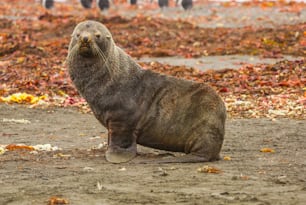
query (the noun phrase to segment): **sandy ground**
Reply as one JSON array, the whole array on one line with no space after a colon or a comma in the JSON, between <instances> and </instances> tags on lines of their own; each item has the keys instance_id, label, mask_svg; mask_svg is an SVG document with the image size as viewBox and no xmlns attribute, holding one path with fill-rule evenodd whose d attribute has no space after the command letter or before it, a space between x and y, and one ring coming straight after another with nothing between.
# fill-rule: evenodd
<instances>
[{"instance_id":1,"label":"sandy ground","mask_svg":"<svg viewBox=\"0 0 306 205\"><path fill-rule=\"evenodd\" d=\"M1 144L22 143L29 145L44 144L49 143L53 146L58 146L62 150L47 152L40 151L36 154L32 154L28 151L9 151L0 156L0 204L17 205L31 204L32 205L47 204L50 197L55 196L64 198L72 204L164 204L247 204L266 205L270 204L301 205L306 202L306 137L306 121L280 119L273 121L269 119L229 119L226 128L226 135L222 152L222 156L229 156L232 160L221 160L216 162L189 164L160 164L154 163L140 164L139 161L164 157L166 153L146 148L139 147L140 154L136 159L129 163L117 165L106 162L104 158L104 148L94 149L101 143L106 141L106 131L91 114L83 114L75 110L65 108L47 109L31 109L21 106L0 104L0 130ZM222 171L217 174L197 172L197 169L204 166L214 167ZM259 152L263 148L275 149L274 153Z\"/></svg>"}]
</instances>

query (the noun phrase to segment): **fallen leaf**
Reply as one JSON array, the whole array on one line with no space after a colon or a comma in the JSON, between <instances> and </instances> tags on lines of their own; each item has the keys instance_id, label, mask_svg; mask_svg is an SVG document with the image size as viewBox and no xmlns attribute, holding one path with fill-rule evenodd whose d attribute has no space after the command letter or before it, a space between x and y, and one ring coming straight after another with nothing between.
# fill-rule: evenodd
<instances>
[{"instance_id":1,"label":"fallen leaf","mask_svg":"<svg viewBox=\"0 0 306 205\"><path fill-rule=\"evenodd\" d=\"M229 89L225 87L224 87L220 89L219 88L219 92L229 92Z\"/></svg>"},{"instance_id":2,"label":"fallen leaf","mask_svg":"<svg viewBox=\"0 0 306 205\"><path fill-rule=\"evenodd\" d=\"M243 175L241 173L240 178L240 179L244 180L248 180L249 178L249 176Z\"/></svg>"},{"instance_id":3,"label":"fallen leaf","mask_svg":"<svg viewBox=\"0 0 306 205\"><path fill-rule=\"evenodd\" d=\"M197 171L203 173L209 173L218 174L222 172L222 171L217 168L208 166L203 166L205 167L198 168Z\"/></svg>"},{"instance_id":4,"label":"fallen leaf","mask_svg":"<svg viewBox=\"0 0 306 205\"><path fill-rule=\"evenodd\" d=\"M231 157L229 156L224 156L223 159L226 160L230 161L231 159Z\"/></svg>"},{"instance_id":5,"label":"fallen leaf","mask_svg":"<svg viewBox=\"0 0 306 205\"><path fill-rule=\"evenodd\" d=\"M16 61L16 63L21 64L25 61L25 57L18 57Z\"/></svg>"},{"instance_id":6,"label":"fallen leaf","mask_svg":"<svg viewBox=\"0 0 306 205\"><path fill-rule=\"evenodd\" d=\"M63 198L59 198L59 197L54 196L50 198L48 202L48 205L56 205L69 204L69 201Z\"/></svg>"},{"instance_id":7,"label":"fallen leaf","mask_svg":"<svg viewBox=\"0 0 306 205\"><path fill-rule=\"evenodd\" d=\"M262 2L261 5L262 8L273 7L275 5L274 2L269 2L271 1L267 2Z\"/></svg>"},{"instance_id":8,"label":"fallen leaf","mask_svg":"<svg viewBox=\"0 0 306 205\"><path fill-rule=\"evenodd\" d=\"M37 97L30 94L24 93L17 93L10 95L6 97L0 97L0 100L4 102L10 103L29 104L35 104L42 100L46 99L46 97L45 95Z\"/></svg>"},{"instance_id":9,"label":"fallen leaf","mask_svg":"<svg viewBox=\"0 0 306 205\"><path fill-rule=\"evenodd\" d=\"M276 151L274 149L268 148L263 148L259 151L262 152L269 153L273 153Z\"/></svg>"},{"instance_id":10,"label":"fallen leaf","mask_svg":"<svg viewBox=\"0 0 306 205\"><path fill-rule=\"evenodd\" d=\"M4 148L10 151L19 150L26 150L31 151L35 150L34 147L25 145L11 144L8 145Z\"/></svg>"},{"instance_id":11,"label":"fallen leaf","mask_svg":"<svg viewBox=\"0 0 306 205\"><path fill-rule=\"evenodd\" d=\"M300 43L301 46L306 46L306 40L301 40Z\"/></svg>"}]
</instances>

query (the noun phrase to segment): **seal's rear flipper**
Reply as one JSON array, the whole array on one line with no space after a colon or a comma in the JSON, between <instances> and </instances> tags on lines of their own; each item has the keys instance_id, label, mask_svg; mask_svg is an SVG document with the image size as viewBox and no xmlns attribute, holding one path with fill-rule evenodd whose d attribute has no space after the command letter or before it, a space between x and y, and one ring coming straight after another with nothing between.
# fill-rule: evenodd
<instances>
[{"instance_id":1,"label":"seal's rear flipper","mask_svg":"<svg viewBox=\"0 0 306 205\"><path fill-rule=\"evenodd\" d=\"M158 163L156 164L165 163L198 163L202 162L215 161L213 160L209 160L205 157L189 154L185 154L187 155L173 157L161 158L160 159L148 160L134 161L137 163L143 164ZM214 159L217 160L219 159Z\"/></svg>"},{"instance_id":2,"label":"seal's rear flipper","mask_svg":"<svg viewBox=\"0 0 306 205\"><path fill-rule=\"evenodd\" d=\"M136 155L136 146L132 146L132 147L126 149L115 147L117 148L110 147L112 148L108 148L105 154L106 160L112 163L122 163L127 162L133 159Z\"/></svg>"}]
</instances>

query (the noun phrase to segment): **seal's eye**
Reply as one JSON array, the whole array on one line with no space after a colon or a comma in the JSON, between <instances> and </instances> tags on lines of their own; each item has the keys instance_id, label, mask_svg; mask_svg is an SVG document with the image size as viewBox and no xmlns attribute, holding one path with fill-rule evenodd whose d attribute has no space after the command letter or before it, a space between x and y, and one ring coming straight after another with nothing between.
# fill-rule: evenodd
<instances>
[{"instance_id":1,"label":"seal's eye","mask_svg":"<svg viewBox=\"0 0 306 205\"><path fill-rule=\"evenodd\" d=\"M79 32L78 34L77 32L76 37L79 38L80 36Z\"/></svg>"},{"instance_id":2,"label":"seal's eye","mask_svg":"<svg viewBox=\"0 0 306 205\"><path fill-rule=\"evenodd\" d=\"M96 38L98 39L102 36L100 34L95 34Z\"/></svg>"}]
</instances>

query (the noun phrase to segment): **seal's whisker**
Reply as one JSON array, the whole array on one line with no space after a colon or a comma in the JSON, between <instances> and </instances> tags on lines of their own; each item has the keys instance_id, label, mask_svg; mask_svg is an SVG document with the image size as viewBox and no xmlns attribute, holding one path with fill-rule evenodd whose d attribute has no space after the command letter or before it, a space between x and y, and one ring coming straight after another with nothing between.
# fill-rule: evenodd
<instances>
[{"instance_id":1,"label":"seal's whisker","mask_svg":"<svg viewBox=\"0 0 306 205\"><path fill-rule=\"evenodd\" d=\"M79 49L79 45L77 44L73 47L72 48L68 54L67 58L67 62L69 63L73 63L71 61L76 58L77 52L75 52Z\"/></svg>"},{"instance_id":2,"label":"seal's whisker","mask_svg":"<svg viewBox=\"0 0 306 205\"><path fill-rule=\"evenodd\" d=\"M98 59L103 59L101 60L105 62L102 62L105 66L109 73L110 72L112 71L109 69L110 65L108 65L109 63L107 58L101 50L96 44L93 45L94 49L93 50L95 55L96 55L101 58Z\"/></svg>"},{"instance_id":3,"label":"seal's whisker","mask_svg":"<svg viewBox=\"0 0 306 205\"><path fill-rule=\"evenodd\" d=\"M106 62L107 64L107 58L100 49L97 45L94 45L94 50L95 54L96 54L101 57L105 64Z\"/></svg>"}]
</instances>

